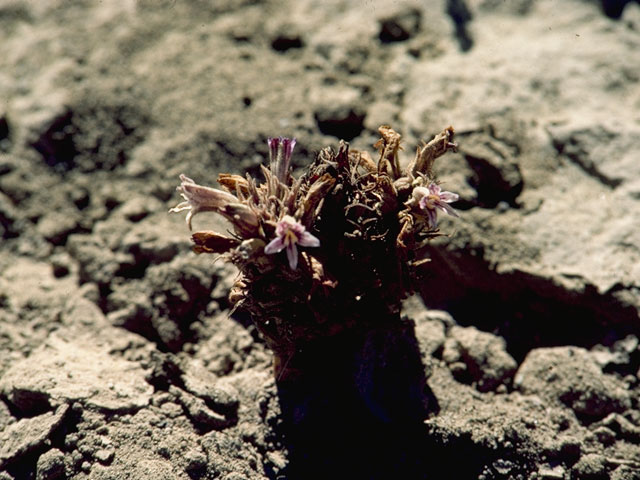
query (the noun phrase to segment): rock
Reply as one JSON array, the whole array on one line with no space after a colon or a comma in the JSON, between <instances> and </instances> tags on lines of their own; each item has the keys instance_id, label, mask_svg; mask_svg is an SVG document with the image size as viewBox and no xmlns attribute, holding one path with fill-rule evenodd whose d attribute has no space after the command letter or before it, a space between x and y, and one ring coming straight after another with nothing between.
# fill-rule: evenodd
<instances>
[{"instance_id":1,"label":"rock","mask_svg":"<svg viewBox=\"0 0 640 480\"><path fill-rule=\"evenodd\" d=\"M337 89L314 89L311 93L311 100L314 105L314 117L319 130L326 135L331 135L349 141L358 136L363 131L366 114L366 110L361 103L361 92L354 88L343 88Z\"/></svg>"},{"instance_id":2,"label":"rock","mask_svg":"<svg viewBox=\"0 0 640 480\"><path fill-rule=\"evenodd\" d=\"M580 459L572 468L572 477L578 478L582 480L606 480L609 478L607 473L606 460L602 455L594 454L586 454L580 458Z\"/></svg>"},{"instance_id":3,"label":"rock","mask_svg":"<svg viewBox=\"0 0 640 480\"><path fill-rule=\"evenodd\" d=\"M477 191L475 204L486 208L495 208L500 202L504 202L508 205L515 206L517 197L521 194L524 185L522 175L517 160L517 152L513 146L508 146L493 139L487 131L473 136L464 142L464 147L460 151L473 173L466 181Z\"/></svg>"},{"instance_id":4,"label":"rock","mask_svg":"<svg viewBox=\"0 0 640 480\"><path fill-rule=\"evenodd\" d=\"M610 476L610 480L640 480L640 468L632 466L625 465L621 465L613 471Z\"/></svg>"},{"instance_id":5,"label":"rock","mask_svg":"<svg viewBox=\"0 0 640 480\"><path fill-rule=\"evenodd\" d=\"M65 243L69 235L78 228L78 221L74 216L64 213L53 211L46 214L40 219L37 225L37 231L40 234L51 243L55 245L61 245Z\"/></svg>"},{"instance_id":6,"label":"rock","mask_svg":"<svg viewBox=\"0 0 640 480\"><path fill-rule=\"evenodd\" d=\"M111 463L114 459L115 453L113 449L98 449L93 455L95 459L103 465L107 465Z\"/></svg>"},{"instance_id":7,"label":"rock","mask_svg":"<svg viewBox=\"0 0 640 480\"><path fill-rule=\"evenodd\" d=\"M451 315L446 312L437 310L430 310L426 308L422 300L418 295L414 295L405 300L402 305L402 313L414 321L415 326L414 331L419 344L422 356L426 359L434 355L439 355L443 347L445 340L445 330L456 324Z\"/></svg>"},{"instance_id":8,"label":"rock","mask_svg":"<svg viewBox=\"0 0 640 480\"><path fill-rule=\"evenodd\" d=\"M131 478L152 478L156 480L180 480L184 477L175 473L172 465L169 461L159 460L143 459L135 464L130 472Z\"/></svg>"},{"instance_id":9,"label":"rock","mask_svg":"<svg viewBox=\"0 0 640 480\"><path fill-rule=\"evenodd\" d=\"M0 469L2 469L13 461L17 460L22 456L43 447L53 432L60 426L64 419L69 407L66 405L62 405L54 412L50 412L31 418L22 419L6 428L0 434Z\"/></svg>"},{"instance_id":10,"label":"rock","mask_svg":"<svg viewBox=\"0 0 640 480\"><path fill-rule=\"evenodd\" d=\"M185 387L189 392L203 399L209 407L221 413L236 413L239 405L238 393L230 384L219 382L217 377L196 362L190 362L187 367L185 372L182 377Z\"/></svg>"},{"instance_id":11,"label":"rock","mask_svg":"<svg viewBox=\"0 0 640 480\"><path fill-rule=\"evenodd\" d=\"M505 22L515 27L493 69L477 69L469 57L463 64L445 55L431 61L419 61L411 70L401 117L408 125L407 131L436 131L442 124L454 123L462 154L470 138L481 132L494 157L487 156L486 147L476 153L493 167L477 186L492 195L483 187L500 186L500 200L507 200L518 191L519 175L524 185L515 202L522 207L519 211L475 208L463 212L464 221L443 229L456 234L440 243L434 241L427 251L431 257L430 274L421 285L421 292L431 307L447 306L459 322L471 324L480 310L484 319L496 319L482 329L491 330L508 325L515 315L525 317L511 324L514 336L524 344L516 349L513 341L507 336L511 352L526 352L539 346L569 344L596 345L612 328L619 337L637 331L640 302L640 230L638 141L640 137L635 102L602 102L576 94L575 88L555 88L580 70L580 87L587 91L610 90L614 96L630 93L622 75L606 78L589 75L591 60L579 55L580 46L571 44L561 51L552 47L556 40L538 44L521 57L518 37L525 32L514 25L525 26L515 16ZM476 60L492 54L490 45L478 39L493 34L487 26L474 21L474 48L468 53ZM609 72L629 69L633 78L638 78L638 66L629 67L627 55L620 52L607 57ZM525 63L553 57L554 69L541 69L524 81ZM449 78L432 78L433 70L456 71L455 83ZM525 110L552 103L563 107L530 114ZM448 160L438 165L439 176L449 183ZM604 34L593 45L616 45L612 37ZM468 152L476 157L475 146ZM574 327L579 317L581 328ZM494 163L500 157L505 163ZM496 202L480 202L487 206ZM526 99L520 95L526 89Z\"/></svg>"},{"instance_id":12,"label":"rock","mask_svg":"<svg viewBox=\"0 0 640 480\"><path fill-rule=\"evenodd\" d=\"M135 259L133 255L120 252L115 252L104 242L95 236L91 236L82 234L73 234L69 236L68 243L69 252L79 264L80 268L79 272L82 282L94 282L101 286L109 285L116 276L135 265Z\"/></svg>"},{"instance_id":13,"label":"rock","mask_svg":"<svg viewBox=\"0 0 640 480\"><path fill-rule=\"evenodd\" d=\"M138 264L157 264L170 261L181 251L189 249L188 236L176 229L164 211L154 214L150 212L161 210L157 202L149 202L152 204L138 205L139 202L133 203L126 202L121 208L120 214L124 215L129 221L137 222L123 237L119 248L123 251L134 255ZM151 209L155 204L155 209Z\"/></svg>"},{"instance_id":14,"label":"rock","mask_svg":"<svg viewBox=\"0 0 640 480\"><path fill-rule=\"evenodd\" d=\"M108 321L100 308L93 302L88 299L81 296L74 296L70 298L61 315L62 322L66 325L80 325L89 326L97 328L103 328L108 325Z\"/></svg>"},{"instance_id":15,"label":"rock","mask_svg":"<svg viewBox=\"0 0 640 480\"><path fill-rule=\"evenodd\" d=\"M466 366L467 373L476 384L478 390L483 392L493 390L508 381L513 375L517 367L516 362L506 350L505 340L489 333L479 331L474 327L462 327L454 326L449 331L449 335L445 343L443 354L443 358L448 364L457 365L461 362Z\"/></svg>"},{"instance_id":16,"label":"rock","mask_svg":"<svg viewBox=\"0 0 640 480\"><path fill-rule=\"evenodd\" d=\"M405 41L418 34L421 28L422 12L418 8L407 8L387 17L380 19L380 30L378 35L379 39L382 43L389 43Z\"/></svg>"},{"instance_id":17,"label":"rock","mask_svg":"<svg viewBox=\"0 0 640 480\"><path fill-rule=\"evenodd\" d=\"M206 432L213 430L220 430L231 426L234 422L215 412L210 409L203 400L175 386L171 386L169 392L175 396L177 400L184 408L187 414L197 427Z\"/></svg>"},{"instance_id":18,"label":"rock","mask_svg":"<svg viewBox=\"0 0 640 480\"><path fill-rule=\"evenodd\" d=\"M592 434L592 438L600 443L605 446L609 446L613 444L616 440L616 436L615 432L608 428L603 426L600 426L593 430Z\"/></svg>"},{"instance_id":19,"label":"rock","mask_svg":"<svg viewBox=\"0 0 640 480\"><path fill-rule=\"evenodd\" d=\"M129 282L115 288L108 298L109 319L113 324L142 335L173 352L179 351L191 335L190 325L206 307L210 300L212 287L215 280L215 268L209 264L189 256L181 256L170 262L151 266L147 269L143 280Z\"/></svg>"},{"instance_id":20,"label":"rock","mask_svg":"<svg viewBox=\"0 0 640 480\"><path fill-rule=\"evenodd\" d=\"M541 480L565 480L565 472L564 468L560 465L553 468L543 467L539 468L538 473L538 478Z\"/></svg>"},{"instance_id":21,"label":"rock","mask_svg":"<svg viewBox=\"0 0 640 480\"><path fill-rule=\"evenodd\" d=\"M640 441L640 427L635 425L630 421L628 419L617 413L611 413L598 424L600 424L609 430L614 432L620 438L626 440L631 443L636 443Z\"/></svg>"},{"instance_id":22,"label":"rock","mask_svg":"<svg viewBox=\"0 0 640 480\"><path fill-rule=\"evenodd\" d=\"M205 471L207 463L207 458L200 450L192 449L185 454L186 465L186 469L192 477L195 476L203 476L203 472Z\"/></svg>"},{"instance_id":23,"label":"rock","mask_svg":"<svg viewBox=\"0 0 640 480\"><path fill-rule=\"evenodd\" d=\"M39 480L55 480L64 478L65 473L64 454L59 450L54 448L46 452L39 457L37 462L36 479Z\"/></svg>"},{"instance_id":24,"label":"rock","mask_svg":"<svg viewBox=\"0 0 640 480\"><path fill-rule=\"evenodd\" d=\"M16 231L15 224L19 218L19 211L14 207L13 203L9 197L3 193L0 193L0 238L8 238L16 236L19 233Z\"/></svg>"},{"instance_id":25,"label":"rock","mask_svg":"<svg viewBox=\"0 0 640 480\"><path fill-rule=\"evenodd\" d=\"M107 347L96 343L94 338L79 338L73 343L68 342L57 336L53 336L29 357L11 366L0 380L0 392L16 407L26 413L46 409L50 405L78 402L85 407L114 412L124 412L136 410L148 404L151 398L152 388L145 380L144 371L137 365L109 354Z\"/></svg>"},{"instance_id":26,"label":"rock","mask_svg":"<svg viewBox=\"0 0 640 480\"><path fill-rule=\"evenodd\" d=\"M138 222L152 213L162 210L162 203L154 197L144 196L136 196L128 200L113 213L116 214L123 215L128 220L135 223Z\"/></svg>"},{"instance_id":27,"label":"rock","mask_svg":"<svg viewBox=\"0 0 640 480\"><path fill-rule=\"evenodd\" d=\"M445 330L442 322L426 319L422 320L416 320L415 334L419 344L421 352L423 358L428 358L436 354L442 350L445 340Z\"/></svg>"},{"instance_id":28,"label":"rock","mask_svg":"<svg viewBox=\"0 0 640 480\"><path fill-rule=\"evenodd\" d=\"M598 366L590 353L584 349L575 347L536 348L528 354L517 373L515 379L515 386L525 394L534 394L550 401L561 402L569 407L580 417L601 418L612 412L621 411L631 406L629 394L614 377L604 374Z\"/></svg>"}]
</instances>

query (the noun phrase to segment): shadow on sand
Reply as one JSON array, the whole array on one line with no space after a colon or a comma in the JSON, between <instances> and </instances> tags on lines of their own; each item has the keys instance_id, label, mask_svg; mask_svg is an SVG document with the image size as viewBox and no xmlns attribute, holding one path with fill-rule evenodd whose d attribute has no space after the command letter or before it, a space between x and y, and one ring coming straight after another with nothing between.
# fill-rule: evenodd
<instances>
[{"instance_id":1,"label":"shadow on sand","mask_svg":"<svg viewBox=\"0 0 640 480\"><path fill-rule=\"evenodd\" d=\"M290 362L289 371L296 372L278 381L279 398L283 416L282 433L289 451L289 465L285 473L286 479L331 478L423 478L434 460L426 449L427 437L423 421L439 411L437 401L427 385L425 373L412 322L403 320L364 332L351 332L319 342L300 351Z\"/></svg>"}]
</instances>

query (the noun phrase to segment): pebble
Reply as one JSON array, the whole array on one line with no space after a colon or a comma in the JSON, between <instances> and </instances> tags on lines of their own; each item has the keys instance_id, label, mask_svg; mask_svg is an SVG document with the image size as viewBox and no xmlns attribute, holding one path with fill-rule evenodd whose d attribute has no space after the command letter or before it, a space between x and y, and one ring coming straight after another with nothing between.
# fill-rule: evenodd
<instances>
[{"instance_id":1,"label":"pebble","mask_svg":"<svg viewBox=\"0 0 640 480\"><path fill-rule=\"evenodd\" d=\"M583 480L596 480L608 478L606 466L606 460L603 456L596 454L585 454L572 468L572 478L577 478Z\"/></svg>"},{"instance_id":2,"label":"pebble","mask_svg":"<svg viewBox=\"0 0 640 480\"><path fill-rule=\"evenodd\" d=\"M51 449L40 456L37 461L36 474L36 480L55 480L63 478L65 474L64 455L59 449Z\"/></svg>"},{"instance_id":3,"label":"pebble","mask_svg":"<svg viewBox=\"0 0 640 480\"><path fill-rule=\"evenodd\" d=\"M95 452L94 457L97 461L98 460L101 464L106 465L110 464L113 460L115 456L114 450L110 449L100 449Z\"/></svg>"},{"instance_id":4,"label":"pebble","mask_svg":"<svg viewBox=\"0 0 640 480\"><path fill-rule=\"evenodd\" d=\"M494 390L499 386L509 381L516 371L517 363L506 350L506 343L502 338L489 333L480 331L474 327L464 327L454 326L448 331L449 335L444 345L443 358L453 369L454 376L459 377L461 373L459 364L463 363L469 376L476 384L477 389L482 392Z\"/></svg>"},{"instance_id":5,"label":"pebble","mask_svg":"<svg viewBox=\"0 0 640 480\"><path fill-rule=\"evenodd\" d=\"M68 405L62 405L55 412L51 412L41 415L35 417L22 419L12 424L0 432L0 469L4 468L9 463L44 446L52 434L62 423L68 410Z\"/></svg>"},{"instance_id":6,"label":"pebble","mask_svg":"<svg viewBox=\"0 0 640 480\"><path fill-rule=\"evenodd\" d=\"M576 347L535 348L527 355L515 377L514 385L523 393L529 395L537 395L546 400L561 403L572 409L578 417L601 418L612 412L626 410L630 405L629 393L614 376L604 374L588 350Z\"/></svg>"},{"instance_id":7,"label":"pebble","mask_svg":"<svg viewBox=\"0 0 640 480\"><path fill-rule=\"evenodd\" d=\"M222 415L211 410L202 399L197 397L174 386L170 386L170 392L175 396L177 400L184 408L190 419L201 429L208 431L213 429L220 430L230 426L232 422Z\"/></svg>"}]
</instances>

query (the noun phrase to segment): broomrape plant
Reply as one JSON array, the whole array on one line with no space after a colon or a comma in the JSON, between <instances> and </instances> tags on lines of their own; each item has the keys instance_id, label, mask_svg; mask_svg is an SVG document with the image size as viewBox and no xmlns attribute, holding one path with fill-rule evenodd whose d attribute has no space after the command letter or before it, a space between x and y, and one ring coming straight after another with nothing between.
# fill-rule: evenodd
<instances>
[{"instance_id":1,"label":"broomrape plant","mask_svg":"<svg viewBox=\"0 0 640 480\"><path fill-rule=\"evenodd\" d=\"M288 361L303 345L336 335L344 331L392 322L399 317L400 303L411 292L419 279L419 267L428 260L421 257L421 248L432 238L440 234L437 226L438 212L458 216L450 204L458 199L458 195L440 189L432 170L435 159L456 147L452 140L454 131L450 126L418 149L412 162L404 170L399 163L401 136L387 125L379 128L381 138L375 145L379 153L376 162L369 153L351 150L346 142L340 142L337 152L329 147L321 151L302 176L296 179L291 176L291 158L296 140L281 137L268 139L270 167L261 166L263 178L261 184L252 177L225 173L218 176L219 189L199 185L183 174L177 188L184 200L170 212L187 211L186 222L191 230L193 217L202 212L216 212L231 222L234 231L227 235L212 231L199 231L192 234L195 252L220 254L239 268L240 274L230 294L230 302L249 311L257 327L273 351L276 370L283 370L282 358Z\"/></svg>"}]
</instances>

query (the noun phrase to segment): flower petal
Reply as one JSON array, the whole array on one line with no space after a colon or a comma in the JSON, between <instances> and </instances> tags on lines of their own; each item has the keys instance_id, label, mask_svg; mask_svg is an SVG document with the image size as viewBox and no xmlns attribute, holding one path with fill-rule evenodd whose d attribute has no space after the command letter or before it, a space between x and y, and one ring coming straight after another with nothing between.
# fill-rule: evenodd
<instances>
[{"instance_id":1,"label":"flower petal","mask_svg":"<svg viewBox=\"0 0 640 480\"><path fill-rule=\"evenodd\" d=\"M169 210L170 213L177 213L191 208L191 206L189 202L188 201L184 201Z\"/></svg>"},{"instance_id":2,"label":"flower petal","mask_svg":"<svg viewBox=\"0 0 640 480\"><path fill-rule=\"evenodd\" d=\"M438 201L436 204L443 212L447 214L455 217L459 217L459 214L449 205L448 204L441 201Z\"/></svg>"},{"instance_id":3,"label":"flower petal","mask_svg":"<svg viewBox=\"0 0 640 480\"><path fill-rule=\"evenodd\" d=\"M429 199L428 196L424 195L420 200L418 204L420 209L424 211L426 211L430 210L428 204Z\"/></svg>"},{"instance_id":4,"label":"flower petal","mask_svg":"<svg viewBox=\"0 0 640 480\"><path fill-rule=\"evenodd\" d=\"M294 148L296 144L296 139L282 138L281 140L283 145L284 157L287 167L288 167L292 154Z\"/></svg>"},{"instance_id":5,"label":"flower petal","mask_svg":"<svg viewBox=\"0 0 640 480\"><path fill-rule=\"evenodd\" d=\"M290 267L292 270L296 270L298 261L298 252L296 247L294 243L292 243L287 247L286 251Z\"/></svg>"},{"instance_id":6,"label":"flower petal","mask_svg":"<svg viewBox=\"0 0 640 480\"><path fill-rule=\"evenodd\" d=\"M195 213L193 209L190 209L187 214L185 219L187 224L190 231L192 230L192 219Z\"/></svg>"},{"instance_id":7,"label":"flower petal","mask_svg":"<svg viewBox=\"0 0 640 480\"><path fill-rule=\"evenodd\" d=\"M459 195L452 192L446 191L444 191L439 194L441 200L445 202L450 203L458 200L459 199Z\"/></svg>"},{"instance_id":8,"label":"flower petal","mask_svg":"<svg viewBox=\"0 0 640 480\"><path fill-rule=\"evenodd\" d=\"M267 254L271 254L276 253L281 251L285 248L284 239L283 237L278 236L266 245L264 249L264 253Z\"/></svg>"},{"instance_id":9,"label":"flower petal","mask_svg":"<svg viewBox=\"0 0 640 480\"><path fill-rule=\"evenodd\" d=\"M435 229L437 225L437 214L435 210L433 209L428 209L426 210L427 216L427 222L430 228Z\"/></svg>"},{"instance_id":10,"label":"flower petal","mask_svg":"<svg viewBox=\"0 0 640 480\"><path fill-rule=\"evenodd\" d=\"M267 142L269 147L270 161L271 163L275 163L277 156L279 143L280 143L278 138L268 138Z\"/></svg>"},{"instance_id":11,"label":"flower petal","mask_svg":"<svg viewBox=\"0 0 640 480\"><path fill-rule=\"evenodd\" d=\"M428 187L430 193L434 195L440 195L441 190L440 186L435 183L431 183Z\"/></svg>"},{"instance_id":12,"label":"flower petal","mask_svg":"<svg viewBox=\"0 0 640 480\"><path fill-rule=\"evenodd\" d=\"M320 240L309 232L303 231L299 236L298 245L305 247L316 247L320 246Z\"/></svg>"}]
</instances>

